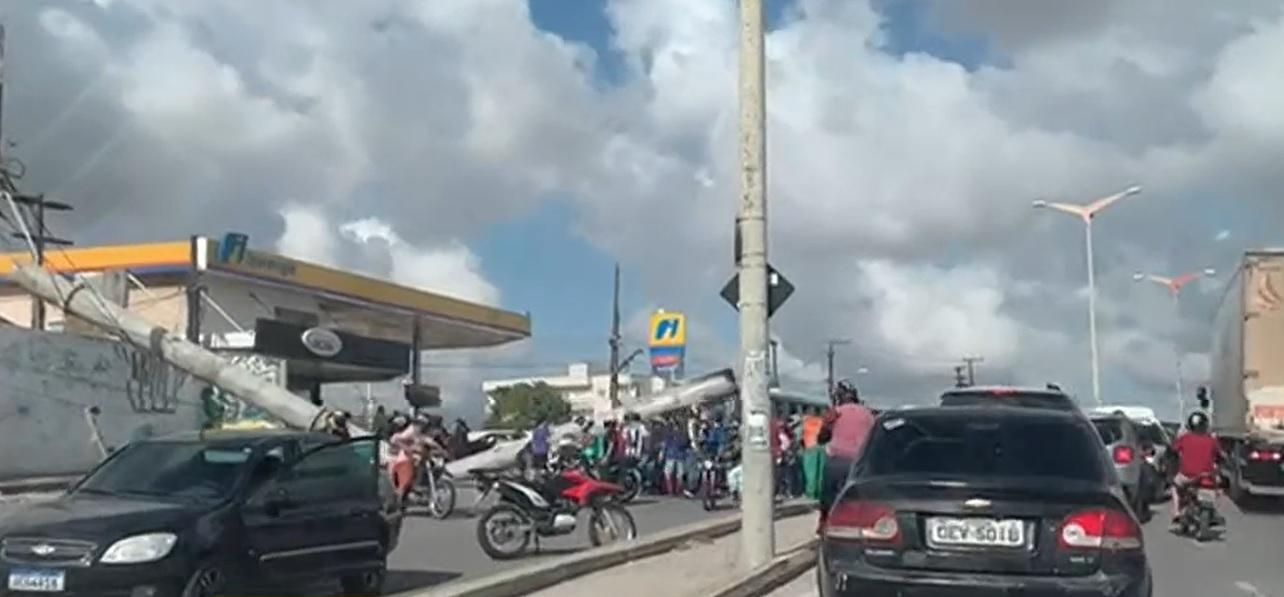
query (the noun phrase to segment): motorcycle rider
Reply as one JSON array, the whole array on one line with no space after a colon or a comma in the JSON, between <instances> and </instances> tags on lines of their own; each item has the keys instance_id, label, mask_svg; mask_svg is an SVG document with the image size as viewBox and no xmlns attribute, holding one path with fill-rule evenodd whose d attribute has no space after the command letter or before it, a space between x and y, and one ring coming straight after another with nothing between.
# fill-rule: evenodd
<instances>
[{"instance_id":1,"label":"motorcycle rider","mask_svg":"<svg viewBox=\"0 0 1284 597\"><path fill-rule=\"evenodd\" d=\"M406 506L411 491L417 480L416 471L421 470L423 464L430 457L445 455L445 451L432 438L429 432L430 422L425 418L416 418L413 422L391 437L390 442L397 452L393 459L389 464L389 471L403 508Z\"/></svg>"},{"instance_id":2,"label":"motorcycle rider","mask_svg":"<svg viewBox=\"0 0 1284 597\"><path fill-rule=\"evenodd\" d=\"M873 427L875 416L871 410L862 405L857 388L847 379L836 384L833 397L834 405L826 414L820 437L822 443L827 442L822 482L820 520L822 526L827 519L828 512L846 480L853 463L859 455Z\"/></svg>"},{"instance_id":3,"label":"motorcycle rider","mask_svg":"<svg viewBox=\"0 0 1284 597\"><path fill-rule=\"evenodd\" d=\"M1220 445L1216 437L1209 432L1209 419L1202 411L1191 412L1187 419L1187 431L1180 435L1172 446L1171 452L1179 460L1176 474L1173 481L1172 494L1172 511L1174 525L1179 521L1181 509L1180 496L1183 487L1203 477L1212 475L1216 478L1218 462L1221 454Z\"/></svg>"}]
</instances>

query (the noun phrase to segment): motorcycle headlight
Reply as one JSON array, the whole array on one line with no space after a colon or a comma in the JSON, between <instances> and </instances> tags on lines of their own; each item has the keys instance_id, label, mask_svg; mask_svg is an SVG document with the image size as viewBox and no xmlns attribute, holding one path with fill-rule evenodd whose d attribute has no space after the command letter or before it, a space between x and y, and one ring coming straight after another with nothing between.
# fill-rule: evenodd
<instances>
[{"instance_id":1,"label":"motorcycle headlight","mask_svg":"<svg viewBox=\"0 0 1284 597\"><path fill-rule=\"evenodd\" d=\"M129 537L116 541L106 550L100 560L103 564L132 564L152 562L165 557L172 551L177 539L176 535L171 533L148 533Z\"/></svg>"}]
</instances>

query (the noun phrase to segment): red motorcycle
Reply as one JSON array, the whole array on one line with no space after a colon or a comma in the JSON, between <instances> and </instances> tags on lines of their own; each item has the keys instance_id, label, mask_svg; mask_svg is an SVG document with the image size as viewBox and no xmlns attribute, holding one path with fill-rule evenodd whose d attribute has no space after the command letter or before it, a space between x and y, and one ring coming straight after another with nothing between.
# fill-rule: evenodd
<instances>
[{"instance_id":1,"label":"red motorcycle","mask_svg":"<svg viewBox=\"0 0 1284 597\"><path fill-rule=\"evenodd\" d=\"M471 471L484 491L479 501L496 492L501 499L478 520L476 533L480 546L487 555L496 560L509 560L523 555L533 542L538 550L539 537L568 535L578 527L578 513L588 509L588 535L593 547L636 538L637 530L633 517L617 500L625 490L620 486L598 480L579 469L569 469L564 471L547 475L538 481L498 476L496 471L482 470Z\"/></svg>"}]
</instances>

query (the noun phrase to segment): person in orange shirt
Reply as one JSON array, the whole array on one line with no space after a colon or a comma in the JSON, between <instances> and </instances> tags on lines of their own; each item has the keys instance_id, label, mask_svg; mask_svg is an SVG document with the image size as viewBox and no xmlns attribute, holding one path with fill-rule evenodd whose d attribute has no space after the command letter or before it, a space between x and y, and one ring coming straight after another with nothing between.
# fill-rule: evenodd
<instances>
[{"instance_id":1,"label":"person in orange shirt","mask_svg":"<svg viewBox=\"0 0 1284 597\"><path fill-rule=\"evenodd\" d=\"M823 473L826 461L824 447L820 444L819 436L824 426L824 416L811 415L804 418L802 426L802 441L803 445L802 462L805 495L812 499L819 500L821 496Z\"/></svg>"},{"instance_id":2,"label":"person in orange shirt","mask_svg":"<svg viewBox=\"0 0 1284 597\"><path fill-rule=\"evenodd\" d=\"M802 429L802 442L805 449L813 448L819 445L819 436L824 424L824 417L817 415L809 415L803 418Z\"/></svg>"}]
</instances>

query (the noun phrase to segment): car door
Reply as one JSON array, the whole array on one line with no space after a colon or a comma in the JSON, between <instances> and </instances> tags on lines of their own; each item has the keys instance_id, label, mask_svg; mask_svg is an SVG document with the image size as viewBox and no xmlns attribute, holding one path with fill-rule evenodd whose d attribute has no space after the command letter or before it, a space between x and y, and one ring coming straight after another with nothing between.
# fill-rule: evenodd
<instances>
[{"instance_id":1,"label":"car door","mask_svg":"<svg viewBox=\"0 0 1284 597\"><path fill-rule=\"evenodd\" d=\"M272 579L315 578L319 574L345 566L355 560L365 560L382 550L376 532L364 529L378 527L372 519L378 514L376 494L377 442L372 437L323 445L303 453L300 458L253 494L242 511L247 537L260 575Z\"/></svg>"}]
</instances>

